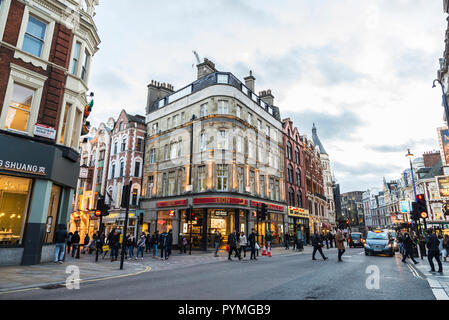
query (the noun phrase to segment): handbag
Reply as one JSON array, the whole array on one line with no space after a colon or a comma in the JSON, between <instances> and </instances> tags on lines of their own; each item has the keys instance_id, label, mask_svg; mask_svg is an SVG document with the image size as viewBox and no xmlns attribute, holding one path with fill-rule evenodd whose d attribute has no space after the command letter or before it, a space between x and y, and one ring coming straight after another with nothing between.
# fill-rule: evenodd
<instances>
[{"instance_id":1,"label":"handbag","mask_svg":"<svg viewBox=\"0 0 449 320\"><path fill-rule=\"evenodd\" d=\"M255 249L258 250L260 249L260 247L258 243L255 244Z\"/></svg>"},{"instance_id":2,"label":"handbag","mask_svg":"<svg viewBox=\"0 0 449 320\"><path fill-rule=\"evenodd\" d=\"M105 252L109 251L110 247L109 249L109 245L104 245L102 248L103 251Z\"/></svg>"}]
</instances>

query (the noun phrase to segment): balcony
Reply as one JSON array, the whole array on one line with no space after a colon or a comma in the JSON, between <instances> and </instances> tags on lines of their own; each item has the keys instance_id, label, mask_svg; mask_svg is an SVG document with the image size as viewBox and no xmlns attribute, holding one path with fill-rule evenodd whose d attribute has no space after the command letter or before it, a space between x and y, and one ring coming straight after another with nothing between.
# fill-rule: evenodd
<instances>
[{"instance_id":1,"label":"balcony","mask_svg":"<svg viewBox=\"0 0 449 320\"><path fill-rule=\"evenodd\" d=\"M279 113L277 109L270 106L248 88L231 73L217 72L209 74L187 86L155 102L151 108L150 112L153 112L184 97L210 86L217 84L226 84L236 88L242 92L263 109L279 121L281 121Z\"/></svg>"}]
</instances>

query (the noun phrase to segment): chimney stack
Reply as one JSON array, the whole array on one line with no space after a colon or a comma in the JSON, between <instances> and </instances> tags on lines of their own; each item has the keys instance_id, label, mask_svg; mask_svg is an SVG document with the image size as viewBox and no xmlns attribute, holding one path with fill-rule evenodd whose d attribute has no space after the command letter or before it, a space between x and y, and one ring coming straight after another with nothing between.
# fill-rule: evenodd
<instances>
[{"instance_id":1,"label":"chimney stack","mask_svg":"<svg viewBox=\"0 0 449 320\"><path fill-rule=\"evenodd\" d=\"M272 106L274 105L274 96L272 94L270 88L269 90L260 92L259 95L260 99L269 105Z\"/></svg>"},{"instance_id":2,"label":"chimney stack","mask_svg":"<svg viewBox=\"0 0 449 320\"><path fill-rule=\"evenodd\" d=\"M146 87L148 87L147 108L147 114L151 112L152 110L153 105L157 100L161 99L174 92L174 88L171 84L161 83L158 82L154 80L151 80L151 83Z\"/></svg>"},{"instance_id":3,"label":"chimney stack","mask_svg":"<svg viewBox=\"0 0 449 320\"><path fill-rule=\"evenodd\" d=\"M253 93L255 90L255 82L256 78L253 75L251 70L249 76L244 78L245 82L245 86L248 87Z\"/></svg>"},{"instance_id":4,"label":"chimney stack","mask_svg":"<svg viewBox=\"0 0 449 320\"><path fill-rule=\"evenodd\" d=\"M199 79L207 75L218 71L215 68L215 64L211 61L206 58L205 58L203 63L201 63L197 65L198 73L197 79Z\"/></svg>"}]
</instances>

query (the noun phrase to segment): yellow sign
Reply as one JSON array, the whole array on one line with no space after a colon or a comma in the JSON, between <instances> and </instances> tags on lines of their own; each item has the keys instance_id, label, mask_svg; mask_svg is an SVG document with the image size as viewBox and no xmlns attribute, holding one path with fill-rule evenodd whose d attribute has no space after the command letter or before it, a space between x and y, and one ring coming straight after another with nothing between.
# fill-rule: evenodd
<instances>
[{"instance_id":1,"label":"yellow sign","mask_svg":"<svg viewBox=\"0 0 449 320\"><path fill-rule=\"evenodd\" d=\"M300 208L293 207L289 206L288 209L288 215L292 217L307 218L308 220L309 216L309 210Z\"/></svg>"}]
</instances>

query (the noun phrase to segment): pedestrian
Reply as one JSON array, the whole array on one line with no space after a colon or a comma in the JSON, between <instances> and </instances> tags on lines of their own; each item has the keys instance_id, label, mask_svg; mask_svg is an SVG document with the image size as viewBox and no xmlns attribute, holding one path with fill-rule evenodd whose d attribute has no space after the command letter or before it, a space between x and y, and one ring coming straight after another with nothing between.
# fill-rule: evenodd
<instances>
[{"instance_id":1,"label":"pedestrian","mask_svg":"<svg viewBox=\"0 0 449 320\"><path fill-rule=\"evenodd\" d=\"M413 256L414 256L413 247L413 241L410 237L408 233L405 233L402 237L403 252L403 257L402 262L406 263L406 258L408 257L415 263L413 264L417 264L420 263L416 261Z\"/></svg>"},{"instance_id":2,"label":"pedestrian","mask_svg":"<svg viewBox=\"0 0 449 320\"><path fill-rule=\"evenodd\" d=\"M167 250L168 258L171 254L171 253L173 242L173 236L172 229L170 229L168 233L167 240Z\"/></svg>"},{"instance_id":3,"label":"pedestrian","mask_svg":"<svg viewBox=\"0 0 449 320\"><path fill-rule=\"evenodd\" d=\"M404 254L403 239L404 239L402 234L399 232L398 231L397 237L397 241L399 245L399 250L401 254Z\"/></svg>"},{"instance_id":4,"label":"pedestrian","mask_svg":"<svg viewBox=\"0 0 449 320\"><path fill-rule=\"evenodd\" d=\"M284 240L285 250L289 250L289 247L290 237L288 233L285 233L284 238Z\"/></svg>"},{"instance_id":5,"label":"pedestrian","mask_svg":"<svg viewBox=\"0 0 449 320\"><path fill-rule=\"evenodd\" d=\"M160 238L159 245L159 246L161 250L161 260L167 260L168 258L168 236L169 238L168 234L164 228L164 232L160 235L159 240Z\"/></svg>"},{"instance_id":6,"label":"pedestrian","mask_svg":"<svg viewBox=\"0 0 449 320\"><path fill-rule=\"evenodd\" d=\"M257 260L256 255L256 251L257 235L255 229L253 228L251 233L248 238L248 243L251 249L251 253L250 260Z\"/></svg>"},{"instance_id":7,"label":"pedestrian","mask_svg":"<svg viewBox=\"0 0 449 320\"><path fill-rule=\"evenodd\" d=\"M233 252L235 252L240 261L241 259L237 249L238 242L237 233L235 229L233 231L228 237L229 253L228 260L232 260L231 257Z\"/></svg>"},{"instance_id":8,"label":"pedestrian","mask_svg":"<svg viewBox=\"0 0 449 320\"><path fill-rule=\"evenodd\" d=\"M299 251L302 251L304 247L303 238L302 234L300 230L298 230L297 233L297 238L298 244L297 246Z\"/></svg>"},{"instance_id":9,"label":"pedestrian","mask_svg":"<svg viewBox=\"0 0 449 320\"><path fill-rule=\"evenodd\" d=\"M333 248L333 235L331 231L328 233L328 239L330 247L331 248Z\"/></svg>"},{"instance_id":10,"label":"pedestrian","mask_svg":"<svg viewBox=\"0 0 449 320\"><path fill-rule=\"evenodd\" d=\"M439 241L435 234L434 234L429 230L427 231L428 235L426 239L426 242L428 250L428 260L431 267L430 273L431 272L435 272L435 267L433 261L433 257L437 261L439 269L438 271L439 273L443 273L443 269L442 264L440 259L439 242Z\"/></svg>"},{"instance_id":11,"label":"pedestrian","mask_svg":"<svg viewBox=\"0 0 449 320\"><path fill-rule=\"evenodd\" d=\"M145 253L147 253L151 252L151 234L148 232L146 236L145 245Z\"/></svg>"},{"instance_id":12,"label":"pedestrian","mask_svg":"<svg viewBox=\"0 0 449 320\"><path fill-rule=\"evenodd\" d=\"M144 232L143 231L137 243L137 251L135 259L137 260L139 256L139 253L141 253L141 257L143 261L144 257L144 251L146 244L146 236Z\"/></svg>"},{"instance_id":13,"label":"pedestrian","mask_svg":"<svg viewBox=\"0 0 449 320\"><path fill-rule=\"evenodd\" d=\"M342 234L340 230L337 231L336 240L336 246L338 250L338 261L341 262L342 262L342 257L345 252L345 239Z\"/></svg>"},{"instance_id":14,"label":"pedestrian","mask_svg":"<svg viewBox=\"0 0 449 320\"><path fill-rule=\"evenodd\" d=\"M239 240L240 246L239 255L241 258L241 253L243 249L244 255L243 259L244 258L246 258L246 254L247 238L244 232L243 231L240 235ZM268 249L268 244L267 247ZM268 240L267 241L268 243Z\"/></svg>"},{"instance_id":15,"label":"pedestrian","mask_svg":"<svg viewBox=\"0 0 449 320\"><path fill-rule=\"evenodd\" d=\"M215 230L214 236L215 252L214 256L217 257L218 257L218 252L219 248L222 238L222 237L221 233L217 230Z\"/></svg>"},{"instance_id":16,"label":"pedestrian","mask_svg":"<svg viewBox=\"0 0 449 320\"><path fill-rule=\"evenodd\" d=\"M67 254L70 254L71 250L72 242L73 233L71 231L68 235L67 242Z\"/></svg>"},{"instance_id":17,"label":"pedestrian","mask_svg":"<svg viewBox=\"0 0 449 320\"><path fill-rule=\"evenodd\" d=\"M311 241L312 239L313 251L312 260L316 260L315 257L316 252L318 251L321 255L324 261L325 260L329 259L323 254L322 249L323 243L318 231L315 231L313 235Z\"/></svg>"},{"instance_id":18,"label":"pedestrian","mask_svg":"<svg viewBox=\"0 0 449 320\"><path fill-rule=\"evenodd\" d=\"M73 258L75 254L79 247L80 239L80 237L78 231L75 231L75 232L72 237L72 256Z\"/></svg>"},{"instance_id":19,"label":"pedestrian","mask_svg":"<svg viewBox=\"0 0 449 320\"><path fill-rule=\"evenodd\" d=\"M186 236L182 233L180 233L179 240L180 255L181 254L183 253L186 254L186 250L187 240Z\"/></svg>"},{"instance_id":20,"label":"pedestrian","mask_svg":"<svg viewBox=\"0 0 449 320\"><path fill-rule=\"evenodd\" d=\"M326 245L327 251L329 248L329 243L328 236L327 234L323 234L322 237L324 238Z\"/></svg>"},{"instance_id":21,"label":"pedestrian","mask_svg":"<svg viewBox=\"0 0 449 320\"><path fill-rule=\"evenodd\" d=\"M81 253L84 254L85 254L85 251L89 244L90 240L90 238L88 234L86 234L84 238L83 249Z\"/></svg>"},{"instance_id":22,"label":"pedestrian","mask_svg":"<svg viewBox=\"0 0 449 320\"><path fill-rule=\"evenodd\" d=\"M133 257L134 250L135 244L135 240L133 235L131 235L128 233L125 240L125 245L126 249L125 254L128 253L126 258L130 261Z\"/></svg>"},{"instance_id":23,"label":"pedestrian","mask_svg":"<svg viewBox=\"0 0 449 320\"><path fill-rule=\"evenodd\" d=\"M444 251L443 242L443 238L441 234L442 233L439 233L437 239L438 237L439 243L439 248L440 256L440 260L443 256L443 249Z\"/></svg>"},{"instance_id":24,"label":"pedestrian","mask_svg":"<svg viewBox=\"0 0 449 320\"><path fill-rule=\"evenodd\" d=\"M64 259L65 249L66 245L66 241L68 237L67 228L65 225L60 225L58 229L55 233L55 238L56 246L55 248L54 263L57 263L62 264Z\"/></svg>"},{"instance_id":25,"label":"pedestrian","mask_svg":"<svg viewBox=\"0 0 449 320\"><path fill-rule=\"evenodd\" d=\"M443 245L443 258L445 262L448 261L446 260L449 253L449 236L447 234L444 236Z\"/></svg>"},{"instance_id":26,"label":"pedestrian","mask_svg":"<svg viewBox=\"0 0 449 320\"><path fill-rule=\"evenodd\" d=\"M152 236L152 240L151 241L153 245L153 258L157 258L158 254L157 256L158 246L160 241L160 237L157 229Z\"/></svg>"},{"instance_id":27,"label":"pedestrian","mask_svg":"<svg viewBox=\"0 0 449 320\"><path fill-rule=\"evenodd\" d=\"M120 243L120 236L115 228L114 228L108 236L108 243L110 250L110 254L111 262L116 261L117 261L118 257L118 252Z\"/></svg>"},{"instance_id":28,"label":"pedestrian","mask_svg":"<svg viewBox=\"0 0 449 320\"><path fill-rule=\"evenodd\" d=\"M271 251L271 247L272 237L271 232L268 230L267 234L265 238L266 242L266 247L267 251ZM245 255L246 257L246 254Z\"/></svg>"}]
</instances>

